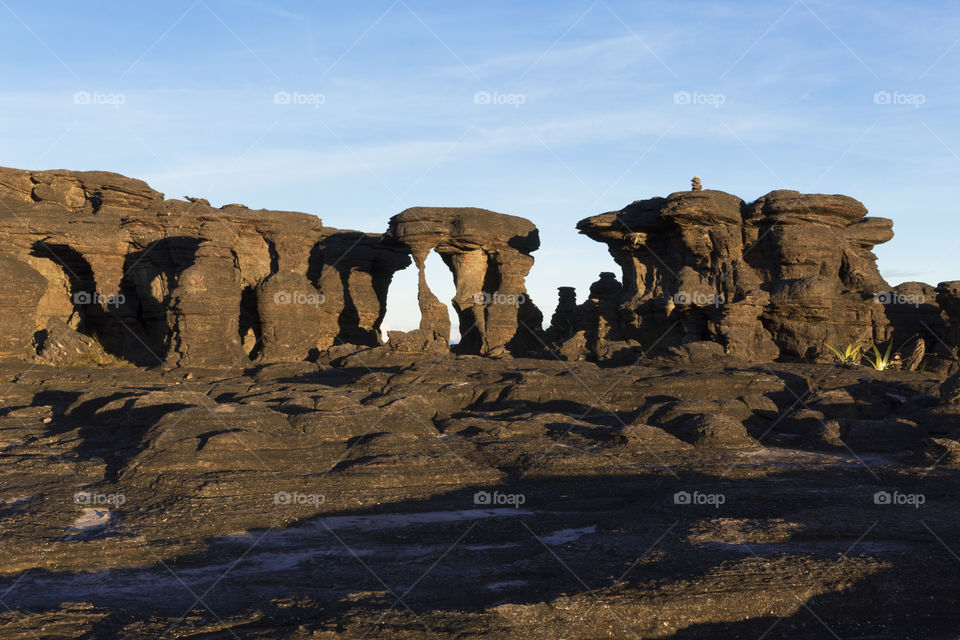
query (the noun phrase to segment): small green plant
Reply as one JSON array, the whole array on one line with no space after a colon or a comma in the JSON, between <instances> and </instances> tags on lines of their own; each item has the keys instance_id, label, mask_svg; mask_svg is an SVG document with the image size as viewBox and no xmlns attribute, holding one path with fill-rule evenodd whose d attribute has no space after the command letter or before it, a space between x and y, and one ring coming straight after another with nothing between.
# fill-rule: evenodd
<instances>
[{"instance_id":1,"label":"small green plant","mask_svg":"<svg viewBox=\"0 0 960 640\"><path fill-rule=\"evenodd\" d=\"M882 371L888 369L892 360L893 345L891 340L883 354L882 354L875 344L870 346L873 353L872 358L869 352L866 356L867 361L871 367L878 371Z\"/></svg>"},{"instance_id":2,"label":"small green plant","mask_svg":"<svg viewBox=\"0 0 960 640\"><path fill-rule=\"evenodd\" d=\"M830 345L825 343L825 345L837 358L840 363L845 364L856 364L860 362L862 351L862 345L859 343L847 345L845 349L842 352Z\"/></svg>"}]
</instances>

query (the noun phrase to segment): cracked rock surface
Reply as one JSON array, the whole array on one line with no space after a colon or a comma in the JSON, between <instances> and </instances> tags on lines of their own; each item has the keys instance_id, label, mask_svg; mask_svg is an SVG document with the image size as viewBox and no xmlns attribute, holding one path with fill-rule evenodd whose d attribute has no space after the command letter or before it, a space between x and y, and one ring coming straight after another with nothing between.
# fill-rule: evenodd
<instances>
[{"instance_id":1,"label":"cracked rock surface","mask_svg":"<svg viewBox=\"0 0 960 640\"><path fill-rule=\"evenodd\" d=\"M470 637L483 638L758 637L773 626L772 637L950 638L960 621L952 602L959 578L949 546L960 530L957 414L941 378L928 373L804 364L753 365L728 357L645 358L625 367L519 358L504 360L364 348L343 359L343 365L283 363L236 369L182 368L168 371L131 368L0 365L1 593L9 610L0 614L0 636L70 638L240 637L245 638Z\"/></svg>"}]
</instances>

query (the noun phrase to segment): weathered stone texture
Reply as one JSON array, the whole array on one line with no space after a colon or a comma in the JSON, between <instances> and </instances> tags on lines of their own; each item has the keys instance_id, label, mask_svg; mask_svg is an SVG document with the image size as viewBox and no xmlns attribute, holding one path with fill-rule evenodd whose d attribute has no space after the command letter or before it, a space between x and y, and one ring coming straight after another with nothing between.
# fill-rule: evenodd
<instances>
[{"instance_id":1,"label":"weathered stone texture","mask_svg":"<svg viewBox=\"0 0 960 640\"><path fill-rule=\"evenodd\" d=\"M944 284L936 292L928 285L890 287L879 273L872 247L892 239L892 220L869 217L863 204L847 196L811 194L782 190L772 192L751 203L719 190L693 190L635 202L619 211L586 218L577 225L579 232L605 244L623 272L623 290L591 297L578 308L581 323L575 327L591 338L596 352L604 341L630 340L647 346L656 343L663 347L708 339L721 342L729 353L751 360L771 360L778 357L829 357L825 344L841 345L898 339L906 340L923 329L923 319L937 335L947 332L936 299L949 306L952 291Z\"/></svg>"},{"instance_id":2,"label":"weathered stone texture","mask_svg":"<svg viewBox=\"0 0 960 640\"><path fill-rule=\"evenodd\" d=\"M463 353L489 355L521 352L539 347L542 315L530 299L525 287L525 279L533 264L532 252L539 248L539 232L529 220L476 208L439 208L418 207L409 209L391 218L387 234L392 241L409 249L419 270L419 301L421 313L420 330L433 331L442 339L449 339L449 322L446 308L430 290L426 282L424 264L430 250L436 251L453 274L456 292L452 303L459 318L461 339L458 350Z\"/></svg>"}]
</instances>

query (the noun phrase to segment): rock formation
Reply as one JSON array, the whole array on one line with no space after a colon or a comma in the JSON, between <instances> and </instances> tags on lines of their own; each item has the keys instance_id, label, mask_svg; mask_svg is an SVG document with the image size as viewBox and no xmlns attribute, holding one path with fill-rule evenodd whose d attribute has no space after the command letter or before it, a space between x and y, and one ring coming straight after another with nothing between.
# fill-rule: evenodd
<instances>
[{"instance_id":1,"label":"rock formation","mask_svg":"<svg viewBox=\"0 0 960 640\"><path fill-rule=\"evenodd\" d=\"M385 313L386 293L392 274L410 263L405 251L383 244L380 236L325 227L319 218L305 213L248 209L240 204L214 208L204 199L168 200L141 181L106 172L28 171L0 168L0 216L4 231L0 260L10 278L5 280L3 321L0 327L0 357L29 357L35 332L42 332L53 317L81 333L98 338L109 353L141 365L215 367L303 359L340 341L379 345L379 326Z\"/></svg>"},{"instance_id":2,"label":"rock formation","mask_svg":"<svg viewBox=\"0 0 960 640\"><path fill-rule=\"evenodd\" d=\"M581 231L608 244L624 275L604 271L579 306L573 288L561 287L551 329L544 335L523 283L539 241L532 222L477 209L411 209L393 218L387 235L330 229L309 214L212 207L203 199L168 200L142 183L111 174L0 171L0 512L0 638L439 638L756 637L777 627L778 636L886 638L954 638L960 625L954 543L960 512L960 376L910 366L960 329L960 283L885 285L869 248L890 237L890 221L874 220L851 198L775 192L750 205L717 191L693 191L647 201L580 223ZM916 339L898 371L788 360L757 365L744 359L802 355L828 340L842 345L865 331L872 338L930 330L938 340ZM561 347L543 358L484 358L450 352L447 310L429 290L423 269L432 248L452 270L465 352L526 355L545 339ZM420 271L421 329L379 337L387 290L394 271L409 266L411 252ZM664 343L667 358L617 358L649 352ZM117 366L117 357L159 367Z\"/></svg>"},{"instance_id":3,"label":"rock formation","mask_svg":"<svg viewBox=\"0 0 960 640\"><path fill-rule=\"evenodd\" d=\"M960 281L941 282L936 289L936 301L942 310L946 325L946 341L948 345L955 347L960 344Z\"/></svg>"},{"instance_id":4,"label":"rock formation","mask_svg":"<svg viewBox=\"0 0 960 640\"><path fill-rule=\"evenodd\" d=\"M215 208L202 198L168 199L141 181L108 172L30 171L0 168L0 265L7 276L1 284L0 357L83 364L119 358L141 366L228 367L319 358L329 363L364 347L379 347L388 289L395 271L417 264L420 329L390 338L389 352L445 352L452 333L447 308L429 289L425 272L426 258L433 249L452 272L461 340L455 352L490 356L537 354L549 341L563 360L621 357L703 341L719 342L723 353L754 361L804 357L832 359L825 346L892 341L905 358L921 339L945 369L953 366L960 337L960 282L887 284L878 272L873 247L892 238L892 221L868 216L864 205L846 196L774 191L751 203L721 191L705 190L696 176L689 191L635 202L620 210L579 221L578 231L607 245L623 276L604 271L578 306L574 289L561 286L559 303L548 332L524 285L540 241L536 226L526 219L475 208L411 208L391 218L386 234L334 229L307 213L250 209L237 203Z\"/></svg>"},{"instance_id":5,"label":"rock formation","mask_svg":"<svg viewBox=\"0 0 960 640\"><path fill-rule=\"evenodd\" d=\"M387 235L397 244L409 248L419 271L418 299L421 312L421 330L434 332L439 340L448 340L450 328L446 308L429 289L424 273L425 259L432 248L437 252L453 274L456 290L453 305L459 317L461 338L459 349L460 353L491 355L522 351L539 346L542 315L532 302L525 288L525 278L533 264L531 253L540 246L537 228L526 219L474 208L437 208L417 207L409 209L391 218Z\"/></svg>"},{"instance_id":6,"label":"rock formation","mask_svg":"<svg viewBox=\"0 0 960 640\"><path fill-rule=\"evenodd\" d=\"M780 356L805 357L825 354L824 343L847 345L859 341L882 341L891 338L891 323L885 311L882 294L892 290L879 274L872 246L892 239L891 220L867 217L865 207L847 196L807 195L792 191L774 191L749 204L728 192L695 189L632 203L621 210L584 219L576 226L581 233L606 244L623 272L623 289L617 299L617 321L609 330L598 324L596 340L623 339L665 346L702 340L718 340L731 353L752 360L769 360Z\"/></svg>"}]
</instances>

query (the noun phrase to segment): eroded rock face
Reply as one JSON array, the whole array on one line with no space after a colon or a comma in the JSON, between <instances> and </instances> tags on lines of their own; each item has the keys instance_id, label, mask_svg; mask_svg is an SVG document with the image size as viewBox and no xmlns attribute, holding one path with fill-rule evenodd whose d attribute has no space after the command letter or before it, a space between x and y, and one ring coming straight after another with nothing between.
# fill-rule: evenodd
<instances>
[{"instance_id":1,"label":"eroded rock face","mask_svg":"<svg viewBox=\"0 0 960 640\"><path fill-rule=\"evenodd\" d=\"M943 311L943 315L946 317L947 331L947 341L949 345L960 345L960 281L950 281L941 283L936 287L936 301Z\"/></svg>"},{"instance_id":2,"label":"eroded rock face","mask_svg":"<svg viewBox=\"0 0 960 640\"><path fill-rule=\"evenodd\" d=\"M826 356L825 343L845 345L859 341L882 341L891 338L892 329L881 294L892 291L877 269L873 246L893 238L891 220L867 217L864 205L847 196L801 194L794 191L774 191L749 204L735 196L716 190L676 192L668 197L637 201L621 210L584 219L576 226L581 233L606 244L623 273L623 288L616 299L616 322L607 329L601 321L594 329L597 341L630 339L649 345L657 342L663 346L707 339L719 341L730 353L751 360L770 360L780 356ZM612 301L607 298L594 304L599 308Z\"/></svg>"},{"instance_id":3,"label":"eroded rock face","mask_svg":"<svg viewBox=\"0 0 960 640\"><path fill-rule=\"evenodd\" d=\"M456 290L453 305L459 317L461 338L459 349L462 353L491 355L508 352L521 352L539 345L542 314L532 302L525 288L525 279L534 261L530 254L539 247L539 235L535 226L526 219L475 208L439 208L415 207L392 217L387 235L395 242L409 249L419 270L419 302L421 313L420 330L435 332L439 340L449 340L450 330L446 307L436 298L427 285L424 270L425 260L431 249L436 251L453 273Z\"/></svg>"},{"instance_id":4,"label":"eroded rock face","mask_svg":"<svg viewBox=\"0 0 960 640\"><path fill-rule=\"evenodd\" d=\"M0 335L0 357L23 357L27 354L35 333L40 328L35 325L33 315L47 288L47 281L39 272L23 261L0 255L0 269L3 273L0 283L0 306L5 330Z\"/></svg>"},{"instance_id":5,"label":"eroded rock face","mask_svg":"<svg viewBox=\"0 0 960 640\"><path fill-rule=\"evenodd\" d=\"M321 349L334 344L349 344L376 346L380 344L380 326L386 312L387 294L394 273L409 266L411 262L409 254L400 248L385 243L381 234L346 231L326 228L326 234L314 247L308 275L316 287L322 291L326 301L319 309L323 317L321 325L326 327L334 324L340 331L334 335L324 334L320 340Z\"/></svg>"},{"instance_id":6,"label":"eroded rock face","mask_svg":"<svg viewBox=\"0 0 960 640\"><path fill-rule=\"evenodd\" d=\"M141 181L108 172L30 171L0 168L0 265L4 270L0 325L0 358L36 358L39 336L53 320L102 346L106 354L144 366L237 367L247 364L336 358L344 345L379 347L389 285L395 272L414 262L419 271L420 328L410 338L394 340L389 351L446 349L452 332L446 306L430 291L424 269L430 250L436 251L452 273L457 293L452 300L460 325L459 353L497 356L541 354L547 340L565 360L630 358L704 340L722 344L725 354L756 362L788 357L833 358L826 347L893 340L896 347L921 343L939 352L933 366L950 371L960 339L960 282L887 284L878 272L873 247L892 238L892 221L868 216L863 204L846 196L774 191L751 203L721 191L697 189L633 203L621 210L588 218L576 225L580 232L607 245L623 275L604 272L579 306L573 289L563 286L550 330L542 332L542 315L526 292L525 281L540 241L531 221L482 209L414 207L394 216L385 235L325 227L318 217L299 212L255 210L236 204L215 208L202 198L168 199Z\"/></svg>"},{"instance_id":7,"label":"eroded rock face","mask_svg":"<svg viewBox=\"0 0 960 640\"><path fill-rule=\"evenodd\" d=\"M383 244L379 235L323 227L321 219L305 213L248 209L240 204L214 208L204 199L169 200L143 182L108 172L30 171L0 168L0 220L2 224L0 258L6 274L3 317L0 323L0 357L29 357L34 337L54 317L84 335L96 335L108 353L144 366L238 367L245 363L302 360L339 342L380 344L379 327L386 309L386 291L394 272L410 264L405 250Z\"/></svg>"},{"instance_id":8,"label":"eroded rock face","mask_svg":"<svg viewBox=\"0 0 960 640\"><path fill-rule=\"evenodd\" d=\"M61 320L55 317L51 317L45 329L37 334L37 352L39 359L45 363L60 366L92 366L113 364L114 359L102 349L95 339L77 332Z\"/></svg>"}]
</instances>

